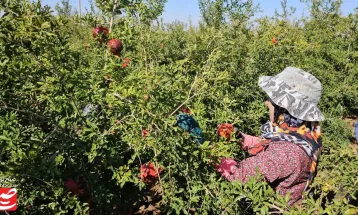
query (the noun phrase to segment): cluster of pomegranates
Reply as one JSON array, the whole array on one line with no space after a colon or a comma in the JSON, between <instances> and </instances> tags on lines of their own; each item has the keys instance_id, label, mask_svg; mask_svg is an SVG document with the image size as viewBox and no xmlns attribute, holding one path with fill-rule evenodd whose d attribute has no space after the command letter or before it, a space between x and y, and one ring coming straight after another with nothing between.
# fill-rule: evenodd
<instances>
[{"instance_id":1,"label":"cluster of pomegranates","mask_svg":"<svg viewBox=\"0 0 358 215\"><path fill-rule=\"evenodd\" d=\"M117 56L119 56L123 48L122 42L118 39L117 38L113 38L109 40L108 41L109 29L103 26L99 26L93 29L93 36L99 43L107 42L107 46L111 53Z\"/></svg>"}]
</instances>

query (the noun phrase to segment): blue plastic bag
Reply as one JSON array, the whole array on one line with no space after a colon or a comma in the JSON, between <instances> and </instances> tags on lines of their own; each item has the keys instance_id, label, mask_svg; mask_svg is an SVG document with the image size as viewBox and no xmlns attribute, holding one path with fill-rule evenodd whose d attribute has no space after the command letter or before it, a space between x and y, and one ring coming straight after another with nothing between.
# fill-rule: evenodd
<instances>
[{"instance_id":1,"label":"blue plastic bag","mask_svg":"<svg viewBox=\"0 0 358 215\"><path fill-rule=\"evenodd\" d=\"M204 140L202 137L203 133L202 130L197 122L192 116L182 113L178 115L177 115L176 119L177 119L176 125L188 132L189 132L192 137L194 137L197 142L201 144L205 141Z\"/></svg>"}]
</instances>

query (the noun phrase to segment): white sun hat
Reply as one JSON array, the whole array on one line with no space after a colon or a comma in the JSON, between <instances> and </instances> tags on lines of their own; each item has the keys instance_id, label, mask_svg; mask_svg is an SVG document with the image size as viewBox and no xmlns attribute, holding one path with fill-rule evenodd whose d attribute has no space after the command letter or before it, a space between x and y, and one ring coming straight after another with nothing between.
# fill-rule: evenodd
<instances>
[{"instance_id":1,"label":"white sun hat","mask_svg":"<svg viewBox=\"0 0 358 215\"><path fill-rule=\"evenodd\" d=\"M259 85L268 95L275 104L287 110L292 116L305 121L324 121L324 116L318 107L318 103L321 97L322 86L320 81L316 77L301 69L293 67L287 67L280 73L275 76L263 76L259 78Z\"/></svg>"}]
</instances>

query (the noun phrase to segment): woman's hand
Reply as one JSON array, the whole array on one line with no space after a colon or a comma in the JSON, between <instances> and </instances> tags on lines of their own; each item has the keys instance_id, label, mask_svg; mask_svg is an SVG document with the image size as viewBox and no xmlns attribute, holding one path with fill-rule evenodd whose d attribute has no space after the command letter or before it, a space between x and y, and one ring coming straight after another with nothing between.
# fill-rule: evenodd
<instances>
[{"instance_id":1,"label":"woman's hand","mask_svg":"<svg viewBox=\"0 0 358 215\"><path fill-rule=\"evenodd\" d=\"M273 105L270 100L266 100L265 103L266 105L269 109L269 117L271 122L274 123L274 111L275 109Z\"/></svg>"},{"instance_id":2,"label":"woman's hand","mask_svg":"<svg viewBox=\"0 0 358 215\"><path fill-rule=\"evenodd\" d=\"M238 163L234 160L230 158L222 158L220 163L216 165L216 169L222 176L226 178L232 174L233 174L233 166L234 168L237 164Z\"/></svg>"}]
</instances>

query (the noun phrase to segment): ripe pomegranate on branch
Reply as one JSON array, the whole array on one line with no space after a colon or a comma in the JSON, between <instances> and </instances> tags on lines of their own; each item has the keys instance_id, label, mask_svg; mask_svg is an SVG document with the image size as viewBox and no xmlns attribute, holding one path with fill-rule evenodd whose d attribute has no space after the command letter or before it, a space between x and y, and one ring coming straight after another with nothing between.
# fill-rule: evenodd
<instances>
[{"instance_id":1,"label":"ripe pomegranate on branch","mask_svg":"<svg viewBox=\"0 0 358 215\"><path fill-rule=\"evenodd\" d=\"M121 52L123 48L122 42L118 39L114 38L114 39L109 40L107 44L108 49L112 52L111 53L118 56Z\"/></svg>"},{"instance_id":2,"label":"ripe pomegranate on branch","mask_svg":"<svg viewBox=\"0 0 358 215\"><path fill-rule=\"evenodd\" d=\"M101 26L99 26L93 29L93 36L97 41L101 42L101 43L106 41L108 38L109 31L108 28Z\"/></svg>"}]
</instances>

